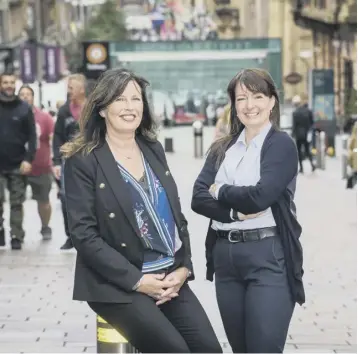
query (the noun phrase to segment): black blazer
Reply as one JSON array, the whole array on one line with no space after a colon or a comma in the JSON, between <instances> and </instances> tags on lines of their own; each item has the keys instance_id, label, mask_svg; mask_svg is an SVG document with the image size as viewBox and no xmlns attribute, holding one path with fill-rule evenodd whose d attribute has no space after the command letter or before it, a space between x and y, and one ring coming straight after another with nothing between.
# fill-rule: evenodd
<instances>
[{"instance_id":1,"label":"black blazer","mask_svg":"<svg viewBox=\"0 0 358 354\"><path fill-rule=\"evenodd\" d=\"M293 297L298 303L303 303L305 298L302 282L303 268L302 249L299 239L302 229L296 219L293 197L295 192L298 163L298 158L296 146L292 139L285 133L271 128L264 141L261 152L260 181L254 186L243 186L223 185L219 190L218 200L213 199L209 192L210 186L214 183L217 171L214 155L209 154L203 168L194 185L191 207L195 212L211 219L209 225L206 242L207 279L212 281L214 273L213 259L212 252L217 239L217 234L211 227L212 220L227 223L233 222L230 216L230 210L234 209L246 215L261 212L271 207L272 211L284 248L290 286ZM239 133L233 139L227 148L232 146L238 139Z\"/></svg>"},{"instance_id":2,"label":"black blazer","mask_svg":"<svg viewBox=\"0 0 358 354\"><path fill-rule=\"evenodd\" d=\"M130 303L132 288L142 276L141 270L143 262L143 254L144 250L140 238L140 234L133 211L130 194L107 143L95 149L88 155L78 153L66 160L64 172L66 200L70 235L77 252L73 299L84 301ZM136 139L143 154L165 188L175 221L179 231L179 236L183 244L181 248L175 255L175 267L185 266L193 272L189 236L187 228L187 221L181 211L177 187L168 167L163 147L158 141L152 142L139 135ZM195 279L193 274L189 280Z\"/></svg>"}]
</instances>

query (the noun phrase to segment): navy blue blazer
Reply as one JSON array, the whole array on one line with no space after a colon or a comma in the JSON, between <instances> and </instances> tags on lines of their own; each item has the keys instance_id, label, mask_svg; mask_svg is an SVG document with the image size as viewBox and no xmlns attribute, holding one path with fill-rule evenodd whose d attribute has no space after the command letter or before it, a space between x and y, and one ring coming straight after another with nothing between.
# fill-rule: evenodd
<instances>
[{"instance_id":1,"label":"navy blue blazer","mask_svg":"<svg viewBox=\"0 0 358 354\"><path fill-rule=\"evenodd\" d=\"M296 218L296 209L293 199L295 191L298 166L298 155L296 145L289 135L272 127L265 139L261 152L260 180L255 186L243 186L223 185L219 191L218 200L213 199L209 192L210 186L214 183L217 170L216 157L210 152L203 167L194 185L191 207L193 211L210 219L209 227L206 240L207 279L212 281L214 273L212 251L217 239L216 233L211 227L212 220L231 224L230 210L233 209L246 215L261 212L271 207L272 211L283 245L290 288L294 301L303 304L305 300L302 278L303 274L303 253L299 239L302 229ZM238 140L238 133L227 147L229 148Z\"/></svg>"}]
</instances>

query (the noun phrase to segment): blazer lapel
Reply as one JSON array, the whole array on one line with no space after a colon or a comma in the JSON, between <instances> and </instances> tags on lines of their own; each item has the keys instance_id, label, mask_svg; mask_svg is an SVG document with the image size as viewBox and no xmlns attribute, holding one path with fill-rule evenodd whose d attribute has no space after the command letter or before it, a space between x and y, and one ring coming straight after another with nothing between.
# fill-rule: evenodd
<instances>
[{"instance_id":1,"label":"blazer lapel","mask_svg":"<svg viewBox=\"0 0 358 354\"><path fill-rule=\"evenodd\" d=\"M158 178L166 192L174 217L178 226L181 219L179 214L178 199L177 195L175 191L176 189L174 184L173 186L173 178L171 178L170 171L166 167L163 160L162 162L159 156L155 152L149 145L142 137L138 136L136 140L146 160L149 164L155 174Z\"/></svg>"},{"instance_id":2,"label":"blazer lapel","mask_svg":"<svg viewBox=\"0 0 358 354\"><path fill-rule=\"evenodd\" d=\"M129 191L125 181L123 179L113 155L109 148L108 144L106 142L99 148L94 150L94 154L111 188L116 199L134 230L139 238L141 237L135 217L133 211L132 198Z\"/></svg>"}]
</instances>

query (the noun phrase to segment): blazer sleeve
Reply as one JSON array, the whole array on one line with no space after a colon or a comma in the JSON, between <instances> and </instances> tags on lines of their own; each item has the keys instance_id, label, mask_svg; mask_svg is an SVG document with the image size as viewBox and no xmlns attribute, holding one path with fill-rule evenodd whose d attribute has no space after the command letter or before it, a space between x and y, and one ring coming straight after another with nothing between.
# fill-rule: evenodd
<instances>
[{"instance_id":1,"label":"blazer sleeve","mask_svg":"<svg viewBox=\"0 0 358 354\"><path fill-rule=\"evenodd\" d=\"M106 243L99 233L95 204L95 166L91 166L89 159L81 155L75 155L65 161L64 179L66 202L68 217L69 230L74 246L86 265L105 279L126 291L132 291L133 287L142 277L142 273L123 256L117 251Z\"/></svg>"},{"instance_id":2,"label":"blazer sleeve","mask_svg":"<svg viewBox=\"0 0 358 354\"><path fill-rule=\"evenodd\" d=\"M191 206L192 210L197 213L204 216L217 221L225 223L229 223L233 222L230 216L230 212L231 208L225 205L219 201L214 199L209 192L209 188L215 181L216 171L215 164L215 160L212 154L209 154L201 171L197 179L194 184L193 191Z\"/></svg>"},{"instance_id":3,"label":"blazer sleeve","mask_svg":"<svg viewBox=\"0 0 358 354\"><path fill-rule=\"evenodd\" d=\"M254 186L235 186L226 184L220 187L218 195L218 200L224 203L228 206L246 215L260 212L265 210L272 206L280 197L287 187L297 174L298 164L298 157L296 145L293 141L286 133L281 133L276 139L271 141L261 160L260 179L258 183Z\"/></svg>"},{"instance_id":4,"label":"blazer sleeve","mask_svg":"<svg viewBox=\"0 0 358 354\"><path fill-rule=\"evenodd\" d=\"M191 250L190 237L188 232L183 232L182 242L183 242L185 249L184 266L190 270L193 273L192 255ZM156 150L159 158L167 169L169 169L169 168L163 146L160 142L157 142L155 146L155 150ZM187 227L188 223L188 222L181 210L181 208L180 199L178 195L178 205L180 209L180 213L181 223L186 225L184 226ZM193 274L192 277L190 278L193 278Z\"/></svg>"}]
</instances>

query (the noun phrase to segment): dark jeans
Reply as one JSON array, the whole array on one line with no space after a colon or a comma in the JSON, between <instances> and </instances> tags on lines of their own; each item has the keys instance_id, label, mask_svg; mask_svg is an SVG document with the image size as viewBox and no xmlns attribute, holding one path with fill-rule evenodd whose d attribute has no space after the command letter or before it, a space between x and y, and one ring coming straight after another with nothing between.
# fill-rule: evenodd
<instances>
[{"instance_id":1,"label":"dark jeans","mask_svg":"<svg viewBox=\"0 0 358 354\"><path fill-rule=\"evenodd\" d=\"M5 189L7 188L9 192L10 206L10 219L11 237L23 241L25 234L23 227L23 204L25 200L26 196L26 176L22 175L19 170L14 170L16 171L2 172L0 174L0 226L3 226L3 220L4 222L3 214L4 212L3 207L5 200Z\"/></svg>"},{"instance_id":2,"label":"dark jeans","mask_svg":"<svg viewBox=\"0 0 358 354\"><path fill-rule=\"evenodd\" d=\"M221 347L205 312L198 300L186 283L181 289L178 297L160 306L156 305L154 300L148 296L137 292L133 292L132 299L132 303L123 304L115 303L106 303L90 302L89 305L92 309L112 326L116 329L141 353L222 353Z\"/></svg>"},{"instance_id":3,"label":"dark jeans","mask_svg":"<svg viewBox=\"0 0 358 354\"><path fill-rule=\"evenodd\" d=\"M231 243L224 239L219 239L216 244L214 250L215 281L218 304L227 337L234 353L278 353L283 352L288 330L294 307L287 279L282 245L278 236L266 238L260 241L237 243Z\"/></svg>"}]
</instances>

